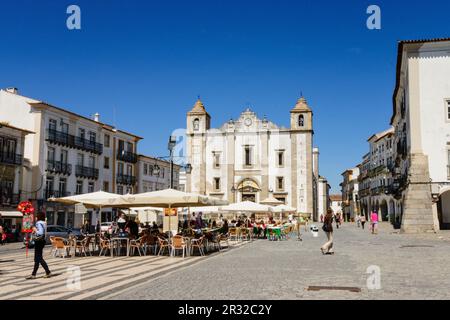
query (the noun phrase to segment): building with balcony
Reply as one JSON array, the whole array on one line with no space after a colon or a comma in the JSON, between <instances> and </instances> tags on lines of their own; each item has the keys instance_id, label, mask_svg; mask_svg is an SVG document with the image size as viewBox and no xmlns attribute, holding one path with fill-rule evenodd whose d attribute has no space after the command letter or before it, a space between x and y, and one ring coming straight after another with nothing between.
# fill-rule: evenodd
<instances>
[{"instance_id":1,"label":"building with balcony","mask_svg":"<svg viewBox=\"0 0 450 320\"><path fill-rule=\"evenodd\" d=\"M22 214L16 210L20 201L27 200L30 187L26 180L27 169L28 162L23 158L25 137L33 133L31 131L16 127L7 122L0 122L0 224L10 229L17 228L21 229Z\"/></svg>"},{"instance_id":2,"label":"building with balcony","mask_svg":"<svg viewBox=\"0 0 450 320\"><path fill-rule=\"evenodd\" d=\"M394 128L390 126L387 130L371 135L367 141L369 144L369 152L363 157L363 161L358 166L360 172L358 177L359 189L358 193L361 212L368 219L372 211L377 211L380 221L386 221L390 220L393 224L396 219L401 214L398 208L399 204L395 197L393 167L394 169Z\"/></svg>"},{"instance_id":3,"label":"building with balcony","mask_svg":"<svg viewBox=\"0 0 450 320\"><path fill-rule=\"evenodd\" d=\"M100 216L91 210L84 214L75 214L75 207L46 201L50 197L57 197L80 194L102 190L109 192L122 194L129 193L135 193L137 189L136 175L137 169L137 146L142 137L117 129L110 125L101 122L99 114L95 114L92 118L83 116L45 102L20 95L17 89L0 90L0 119L4 119L13 125L35 132L36 133L25 137L24 156L30 160L31 166L30 179L32 186L28 189L36 191L28 197L33 200L36 208L46 210L48 224L55 224L79 228L85 218L95 225ZM102 221L111 220L114 212L110 209L102 210Z\"/></svg>"},{"instance_id":4,"label":"building with balcony","mask_svg":"<svg viewBox=\"0 0 450 320\"><path fill-rule=\"evenodd\" d=\"M450 229L450 178L449 173L450 155L450 39L438 39L403 41L399 42L398 47L396 84L393 96L393 113L391 119L391 124L395 129L394 145L395 149L395 162L394 171L397 179L396 186L396 195L402 206L401 227L401 232L431 232L441 229Z\"/></svg>"},{"instance_id":5,"label":"building with balcony","mask_svg":"<svg viewBox=\"0 0 450 320\"><path fill-rule=\"evenodd\" d=\"M148 192L166 189L170 187L170 179L171 169L170 162L162 159L143 155L138 155L138 170L137 174L138 178L138 193ZM173 163L173 189L180 190L180 174L181 166Z\"/></svg>"}]
</instances>

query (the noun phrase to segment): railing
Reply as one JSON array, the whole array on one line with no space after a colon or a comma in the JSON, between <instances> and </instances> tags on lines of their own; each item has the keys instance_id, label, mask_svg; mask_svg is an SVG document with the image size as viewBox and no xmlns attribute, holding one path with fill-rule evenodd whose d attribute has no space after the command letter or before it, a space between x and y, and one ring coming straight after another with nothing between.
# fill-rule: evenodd
<instances>
[{"instance_id":1,"label":"railing","mask_svg":"<svg viewBox=\"0 0 450 320\"><path fill-rule=\"evenodd\" d=\"M0 154L0 163L6 164L17 165L21 165L23 161L23 156L19 154L2 152Z\"/></svg>"},{"instance_id":2,"label":"railing","mask_svg":"<svg viewBox=\"0 0 450 320\"><path fill-rule=\"evenodd\" d=\"M47 129L47 136L46 140L52 143L59 144L74 148L80 149L94 153L98 154L102 154L103 150L103 145L94 141L71 135L66 133L51 129Z\"/></svg>"},{"instance_id":3,"label":"railing","mask_svg":"<svg viewBox=\"0 0 450 320\"><path fill-rule=\"evenodd\" d=\"M385 193L386 189L387 189L386 186L379 186L371 189L371 194L373 195L377 195L383 193Z\"/></svg>"},{"instance_id":4,"label":"railing","mask_svg":"<svg viewBox=\"0 0 450 320\"><path fill-rule=\"evenodd\" d=\"M19 194L15 194L9 191L11 191L12 190L4 189L0 189L0 206L16 206L19 204L20 200L20 192Z\"/></svg>"},{"instance_id":5,"label":"railing","mask_svg":"<svg viewBox=\"0 0 450 320\"><path fill-rule=\"evenodd\" d=\"M370 188L367 188L359 190L359 193L358 191L360 198L363 197L370 195Z\"/></svg>"},{"instance_id":6,"label":"railing","mask_svg":"<svg viewBox=\"0 0 450 320\"><path fill-rule=\"evenodd\" d=\"M63 163L59 161L53 161L49 160L48 162L47 160L47 171L55 173L58 173L66 175L71 175L72 171L72 166L71 164Z\"/></svg>"},{"instance_id":7,"label":"railing","mask_svg":"<svg viewBox=\"0 0 450 320\"><path fill-rule=\"evenodd\" d=\"M81 166L79 165L76 166L75 174L76 176L81 177L92 179L98 179L99 174L99 170L95 168Z\"/></svg>"},{"instance_id":8,"label":"railing","mask_svg":"<svg viewBox=\"0 0 450 320\"><path fill-rule=\"evenodd\" d=\"M66 197L71 195L71 193L66 191L60 190L44 190L44 195L45 199L48 199L53 197L56 198Z\"/></svg>"},{"instance_id":9,"label":"railing","mask_svg":"<svg viewBox=\"0 0 450 320\"><path fill-rule=\"evenodd\" d=\"M138 160L138 155L132 152L130 152L123 150L118 150L117 155L117 160L123 161L131 163L136 163Z\"/></svg>"},{"instance_id":10,"label":"railing","mask_svg":"<svg viewBox=\"0 0 450 320\"><path fill-rule=\"evenodd\" d=\"M130 185L135 185L136 183L136 178L135 176L120 174L118 174L117 177L117 181L115 181L119 184Z\"/></svg>"}]
</instances>

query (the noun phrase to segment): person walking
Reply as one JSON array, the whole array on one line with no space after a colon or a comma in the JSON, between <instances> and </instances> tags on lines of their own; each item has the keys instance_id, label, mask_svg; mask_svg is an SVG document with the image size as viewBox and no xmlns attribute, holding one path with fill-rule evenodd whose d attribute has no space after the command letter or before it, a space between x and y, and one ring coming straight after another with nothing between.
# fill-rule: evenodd
<instances>
[{"instance_id":1,"label":"person walking","mask_svg":"<svg viewBox=\"0 0 450 320\"><path fill-rule=\"evenodd\" d=\"M359 213L356 217L356 219L357 227L360 228L361 222L361 216Z\"/></svg>"},{"instance_id":2,"label":"person walking","mask_svg":"<svg viewBox=\"0 0 450 320\"><path fill-rule=\"evenodd\" d=\"M322 255L323 254L334 254L333 247L333 224L332 226L333 218L333 213L331 209L328 209L326 215L325 215L323 224L322 228L324 232L325 232L327 237L327 241L321 248Z\"/></svg>"},{"instance_id":3,"label":"person walking","mask_svg":"<svg viewBox=\"0 0 450 320\"><path fill-rule=\"evenodd\" d=\"M364 230L364 227L366 222L366 218L364 214L362 216L361 214L360 220L362 229Z\"/></svg>"},{"instance_id":4,"label":"person walking","mask_svg":"<svg viewBox=\"0 0 450 320\"><path fill-rule=\"evenodd\" d=\"M377 233L378 217L378 213L376 211L372 211L370 219L371 221L371 228L372 234L376 234Z\"/></svg>"},{"instance_id":5,"label":"person walking","mask_svg":"<svg viewBox=\"0 0 450 320\"><path fill-rule=\"evenodd\" d=\"M336 228L339 229L341 221L340 220L340 215L338 212L335 216Z\"/></svg>"},{"instance_id":6,"label":"person walking","mask_svg":"<svg viewBox=\"0 0 450 320\"><path fill-rule=\"evenodd\" d=\"M32 232L34 236L35 247L34 266L31 276L26 277L26 279L36 279L36 275L40 264L44 269L46 274L45 274L44 278L48 278L51 277L51 272L48 266L43 257L43 250L45 246L46 242L46 228L45 215L42 211L37 214L37 220L34 227Z\"/></svg>"}]
</instances>

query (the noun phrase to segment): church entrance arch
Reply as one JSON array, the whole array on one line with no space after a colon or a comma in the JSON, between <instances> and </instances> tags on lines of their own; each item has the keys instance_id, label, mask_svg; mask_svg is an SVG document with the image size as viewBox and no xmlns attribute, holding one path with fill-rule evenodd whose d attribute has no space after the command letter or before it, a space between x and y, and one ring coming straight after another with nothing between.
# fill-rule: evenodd
<instances>
[{"instance_id":1,"label":"church entrance arch","mask_svg":"<svg viewBox=\"0 0 450 320\"><path fill-rule=\"evenodd\" d=\"M261 190L257 182L254 180L250 178L244 178L238 185L237 191L241 194L241 201L248 201L257 202L257 195Z\"/></svg>"}]
</instances>

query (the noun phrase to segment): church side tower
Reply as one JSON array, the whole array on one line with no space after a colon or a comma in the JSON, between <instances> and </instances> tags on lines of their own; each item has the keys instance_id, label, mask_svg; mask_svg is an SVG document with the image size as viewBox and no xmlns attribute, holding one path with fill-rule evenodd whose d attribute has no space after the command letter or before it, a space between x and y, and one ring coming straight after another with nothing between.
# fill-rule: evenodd
<instances>
[{"instance_id":1,"label":"church side tower","mask_svg":"<svg viewBox=\"0 0 450 320\"><path fill-rule=\"evenodd\" d=\"M311 108L309 107L305 98L301 97L297 102L295 106L290 112L291 124L290 128L291 134L291 154L292 176L292 206L297 208L298 212L308 214L312 217L314 210L314 185L313 168L312 145L313 127L312 120L313 114Z\"/></svg>"},{"instance_id":2,"label":"church side tower","mask_svg":"<svg viewBox=\"0 0 450 320\"><path fill-rule=\"evenodd\" d=\"M192 167L192 174L187 175L186 188L186 192L193 192L201 194L206 194L206 146L207 132L210 128L210 123L211 117L207 112L202 102L199 98L193 106L192 110L187 113L186 140L186 149L187 161L191 163Z\"/></svg>"}]
</instances>

